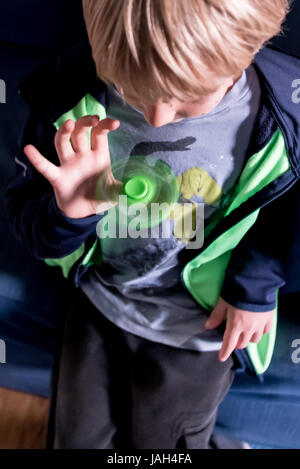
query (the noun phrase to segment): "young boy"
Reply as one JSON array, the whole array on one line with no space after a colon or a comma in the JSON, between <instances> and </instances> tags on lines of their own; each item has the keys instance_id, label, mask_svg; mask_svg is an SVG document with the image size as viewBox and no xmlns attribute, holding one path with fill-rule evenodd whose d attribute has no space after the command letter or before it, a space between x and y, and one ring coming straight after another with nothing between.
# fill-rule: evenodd
<instances>
[{"instance_id":1,"label":"young boy","mask_svg":"<svg viewBox=\"0 0 300 469\"><path fill-rule=\"evenodd\" d=\"M218 0L83 0L83 6L93 59L88 45L79 46L47 65L41 67L21 84L21 93L31 108L31 114L20 144L20 151L16 161L20 173L7 191L7 207L15 234L37 257L62 268L64 275L77 285L67 313L60 357L56 366L49 433L49 446L57 448L213 448L222 446L212 434L218 406L230 388L237 365L236 357L247 360L257 374L264 372L270 361L275 337L277 294L291 265L295 265L296 226L299 209L299 109L292 99L292 83L299 72L300 61L263 45L279 31L288 8L287 0ZM168 165L180 184L180 203L204 204L205 242L201 249L184 249L188 245L173 234L168 238L97 238L97 225L107 213L107 200L97 186L100 175L107 192L117 194L120 187L111 170L111 164L126 161L135 155L154 158ZM226 317L225 333L221 324Z\"/></svg>"}]
</instances>

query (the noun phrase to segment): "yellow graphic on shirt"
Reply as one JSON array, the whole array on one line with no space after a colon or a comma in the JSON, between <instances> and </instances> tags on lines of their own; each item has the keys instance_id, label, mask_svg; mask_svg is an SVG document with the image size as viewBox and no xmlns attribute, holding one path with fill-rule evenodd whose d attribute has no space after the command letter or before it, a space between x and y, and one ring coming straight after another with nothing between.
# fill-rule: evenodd
<instances>
[{"instance_id":1,"label":"yellow graphic on shirt","mask_svg":"<svg viewBox=\"0 0 300 469\"><path fill-rule=\"evenodd\" d=\"M201 196L206 204L210 205L217 201L220 197L222 193L222 189L212 177L205 170L200 167L193 167L177 177L178 187L179 185L180 193L181 197L186 200L190 200L194 196Z\"/></svg>"},{"instance_id":2,"label":"yellow graphic on shirt","mask_svg":"<svg viewBox=\"0 0 300 469\"><path fill-rule=\"evenodd\" d=\"M199 167L193 167L177 177L177 181L180 193L180 198L184 201L188 202L194 196L201 196L205 204L210 205L218 201L222 194L222 189L212 177L203 169ZM193 202L187 203L189 204L179 203L175 204L170 214L169 218L174 221L174 236L183 242L187 242L195 235L197 208L197 204Z\"/></svg>"}]
</instances>

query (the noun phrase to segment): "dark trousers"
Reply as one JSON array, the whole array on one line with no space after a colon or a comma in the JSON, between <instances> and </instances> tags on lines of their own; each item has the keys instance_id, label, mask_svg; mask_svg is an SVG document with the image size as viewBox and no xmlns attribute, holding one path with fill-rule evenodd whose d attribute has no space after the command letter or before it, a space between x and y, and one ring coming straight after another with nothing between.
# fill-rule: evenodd
<instances>
[{"instance_id":1,"label":"dark trousers","mask_svg":"<svg viewBox=\"0 0 300 469\"><path fill-rule=\"evenodd\" d=\"M53 375L53 388L48 433L48 448L131 449L172 449L177 448L200 449L217 447L216 440L212 435L218 407L232 385L235 365L231 356L225 363L218 361L218 352L201 352L185 350L148 341L120 329L110 322L94 307L81 290L78 288L73 290L73 296L66 313L59 351ZM234 448L242 448L237 442Z\"/></svg>"}]
</instances>

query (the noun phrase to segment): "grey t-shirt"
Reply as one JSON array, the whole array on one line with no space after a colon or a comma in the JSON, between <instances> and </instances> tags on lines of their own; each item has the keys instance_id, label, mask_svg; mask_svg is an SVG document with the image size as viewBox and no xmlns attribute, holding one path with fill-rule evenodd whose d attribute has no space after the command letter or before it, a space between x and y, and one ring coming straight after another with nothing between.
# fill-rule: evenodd
<instances>
[{"instance_id":1,"label":"grey t-shirt","mask_svg":"<svg viewBox=\"0 0 300 469\"><path fill-rule=\"evenodd\" d=\"M260 86L254 67L250 66L214 110L203 116L189 118L157 128L148 124L141 112L126 103L112 86L108 88L109 96L108 117L120 120L120 127L109 135L109 147L113 164L123 158L129 159L131 155L149 155L168 164L181 182L181 192L186 200L204 205L204 216L206 220L221 206L240 175L245 163L246 151L249 143L260 101ZM102 263L99 267L90 269L84 277L81 287L92 302L106 317L118 326L132 333L150 340L178 347L197 350L220 350L222 337L218 331L208 331L203 327L208 315L185 289L181 281L181 266L178 259L179 252L187 245L173 233L171 237L109 239L101 239ZM206 192L193 192L186 182L198 177L208 181Z\"/></svg>"}]
</instances>

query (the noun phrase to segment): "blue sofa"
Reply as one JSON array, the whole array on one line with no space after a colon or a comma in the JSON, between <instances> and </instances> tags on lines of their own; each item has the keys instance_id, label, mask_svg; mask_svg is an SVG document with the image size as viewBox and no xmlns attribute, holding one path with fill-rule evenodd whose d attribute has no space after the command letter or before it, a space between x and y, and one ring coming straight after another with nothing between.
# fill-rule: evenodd
<instances>
[{"instance_id":1,"label":"blue sofa","mask_svg":"<svg viewBox=\"0 0 300 469\"><path fill-rule=\"evenodd\" d=\"M44 396L49 396L51 372L54 355L57 323L62 315L70 291L66 290L66 284L56 270L33 258L12 236L4 208L4 194L7 184L14 176L14 154L19 130L24 124L28 111L17 92L17 85L32 69L52 55L81 41L85 36L81 10L81 0L12 0L1 6L0 27L0 78L6 82L6 104L0 104L0 236L2 243L0 254L0 338L6 343L6 364L0 364L0 386ZM279 318L280 333L277 340L274 358L262 384L255 378L242 373L237 374L232 389L220 408L217 425L219 431L250 441L256 447L281 448L300 448L300 365L292 361L292 341L300 336L300 321L294 311L299 309L300 293L286 290L279 296L286 313ZM289 16L286 36L279 38L277 43L292 53L300 55L300 34L298 26L300 19L300 7L299 2Z\"/></svg>"},{"instance_id":2,"label":"blue sofa","mask_svg":"<svg viewBox=\"0 0 300 469\"><path fill-rule=\"evenodd\" d=\"M6 364L0 364L0 386L48 397L55 342L56 322L64 308L67 294L62 295L63 282L56 269L51 269L42 262L33 258L20 243L15 240L11 232L4 208L4 195L6 186L15 174L14 156L19 133L26 120L29 111L17 91L18 84L33 69L53 55L83 40L85 36L80 0L43 0L13 0L1 5L0 26L0 78L6 83L6 103L0 103L0 237L2 246L0 252L0 339L4 340L6 345Z\"/></svg>"}]
</instances>

